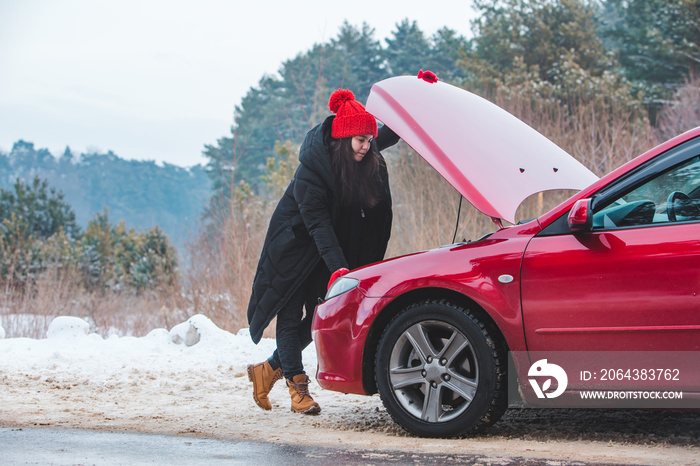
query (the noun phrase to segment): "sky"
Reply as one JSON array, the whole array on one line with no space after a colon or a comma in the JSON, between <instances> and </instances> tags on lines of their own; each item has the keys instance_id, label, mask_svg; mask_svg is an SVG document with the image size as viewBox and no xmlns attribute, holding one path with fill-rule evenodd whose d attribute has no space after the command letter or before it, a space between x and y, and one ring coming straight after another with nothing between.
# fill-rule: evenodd
<instances>
[{"instance_id":1,"label":"sky","mask_svg":"<svg viewBox=\"0 0 700 466\"><path fill-rule=\"evenodd\" d=\"M357 0L353 2L267 0L263 2L241 2L230 0L58 0L0 0L0 151L9 152L16 141L23 139L60 157L67 145L75 155L86 151L113 152L125 159L152 160L185 166L207 163L201 154L206 144L215 145L219 138L230 135L234 108L265 74L275 74L283 62L335 37L343 20L360 27L364 20L375 29L375 38L383 42L403 19L415 20L427 37L446 26L469 38L471 34L470 21L476 16L469 0L442 0L430 3L419 0L375 1Z\"/></svg>"}]
</instances>

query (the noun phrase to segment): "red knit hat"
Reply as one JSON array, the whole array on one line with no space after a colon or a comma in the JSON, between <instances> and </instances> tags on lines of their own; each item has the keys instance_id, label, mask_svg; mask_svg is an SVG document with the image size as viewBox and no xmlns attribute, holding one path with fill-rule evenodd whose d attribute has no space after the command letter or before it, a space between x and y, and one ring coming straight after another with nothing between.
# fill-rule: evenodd
<instances>
[{"instance_id":1,"label":"red knit hat","mask_svg":"<svg viewBox=\"0 0 700 466\"><path fill-rule=\"evenodd\" d=\"M331 136L337 139L368 134L372 134L375 138L377 135L377 124L375 118L365 110L364 106L355 100L355 96L350 90L338 89L331 96L329 100L329 109L337 116L333 119Z\"/></svg>"}]
</instances>

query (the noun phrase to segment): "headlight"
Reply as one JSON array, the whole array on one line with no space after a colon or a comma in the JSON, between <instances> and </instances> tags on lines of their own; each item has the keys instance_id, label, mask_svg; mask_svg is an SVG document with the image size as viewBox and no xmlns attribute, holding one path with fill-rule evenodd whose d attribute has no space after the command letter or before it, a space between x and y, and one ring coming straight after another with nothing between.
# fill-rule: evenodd
<instances>
[{"instance_id":1,"label":"headlight","mask_svg":"<svg viewBox=\"0 0 700 466\"><path fill-rule=\"evenodd\" d=\"M328 291L324 299L327 300L347 292L353 289L359 285L359 280L352 278L344 277L340 277L333 283L331 287Z\"/></svg>"}]
</instances>

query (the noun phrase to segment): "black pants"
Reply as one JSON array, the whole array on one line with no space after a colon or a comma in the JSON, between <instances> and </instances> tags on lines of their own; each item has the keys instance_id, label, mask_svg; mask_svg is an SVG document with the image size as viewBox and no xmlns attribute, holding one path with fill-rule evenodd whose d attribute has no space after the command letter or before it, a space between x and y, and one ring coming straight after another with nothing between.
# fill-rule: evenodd
<instances>
[{"instance_id":1,"label":"black pants","mask_svg":"<svg viewBox=\"0 0 700 466\"><path fill-rule=\"evenodd\" d=\"M286 378L291 379L296 375L305 373L302 361L302 351L312 342L311 333L311 326L315 307L318 303L318 299L325 296L328 281L330 277L330 273L324 262L320 261L313 271L300 287L296 290L288 302L277 314L276 333L277 348L268 360L274 370L281 367Z\"/></svg>"}]
</instances>

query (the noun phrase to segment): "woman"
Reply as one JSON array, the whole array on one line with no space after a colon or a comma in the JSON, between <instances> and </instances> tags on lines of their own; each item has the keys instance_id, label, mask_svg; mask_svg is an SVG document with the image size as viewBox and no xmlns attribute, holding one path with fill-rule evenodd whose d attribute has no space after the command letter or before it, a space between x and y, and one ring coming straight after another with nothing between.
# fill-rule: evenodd
<instances>
[{"instance_id":1,"label":"woman","mask_svg":"<svg viewBox=\"0 0 700 466\"><path fill-rule=\"evenodd\" d=\"M328 106L334 114L308 132L300 149L300 166L272 216L259 262L247 313L252 340L258 344L267 325L276 316L276 350L268 360L248 367L248 375L253 384L254 400L264 410L272 409L268 394L277 380L286 377L291 397L291 411L308 414L318 414L321 408L308 393L308 378L304 371L301 353L311 342L311 323L315 306L333 281L353 268L382 260L389 238L392 218L390 193L386 165L377 147L384 148L396 143L399 138L385 126L378 138L376 121L355 98L351 91L339 89L332 94Z\"/></svg>"}]
</instances>

